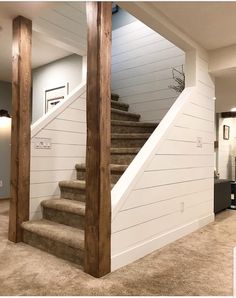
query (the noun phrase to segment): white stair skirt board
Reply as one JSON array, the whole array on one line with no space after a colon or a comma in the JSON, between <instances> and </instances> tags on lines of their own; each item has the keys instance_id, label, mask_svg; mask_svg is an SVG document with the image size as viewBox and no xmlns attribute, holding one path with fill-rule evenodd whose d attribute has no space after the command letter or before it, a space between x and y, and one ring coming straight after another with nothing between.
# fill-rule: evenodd
<instances>
[{"instance_id":1,"label":"white stair skirt board","mask_svg":"<svg viewBox=\"0 0 236 298\"><path fill-rule=\"evenodd\" d=\"M112 256L111 263L111 270L113 271L128 264L145 256L151 253L156 250L161 248L172 242L177 240L185 236L214 221L215 215L213 213L199 219L193 221L185 225L153 238L149 239L146 241L138 244L122 252Z\"/></svg>"}]
</instances>

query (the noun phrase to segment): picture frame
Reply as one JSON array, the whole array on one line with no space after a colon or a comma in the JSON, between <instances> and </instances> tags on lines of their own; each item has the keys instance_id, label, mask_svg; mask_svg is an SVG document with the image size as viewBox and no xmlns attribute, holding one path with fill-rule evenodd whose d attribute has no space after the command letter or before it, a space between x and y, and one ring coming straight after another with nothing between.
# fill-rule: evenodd
<instances>
[{"instance_id":1,"label":"picture frame","mask_svg":"<svg viewBox=\"0 0 236 298\"><path fill-rule=\"evenodd\" d=\"M225 140L229 140L230 136L230 126L226 125L224 125L223 128L223 139Z\"/></svg>"},{"instance_id":2,"label":"picture frame","mask_svg":"<svg viewBox=\"0 0 236 298\"><path fill-rule=\"evenodd\" d=\"M52 109L64 99L69 93L69 83L66 83L64 84L54 88L48 89L45 90L45 113L49 112Z\"/></svg>"}]
</instances>

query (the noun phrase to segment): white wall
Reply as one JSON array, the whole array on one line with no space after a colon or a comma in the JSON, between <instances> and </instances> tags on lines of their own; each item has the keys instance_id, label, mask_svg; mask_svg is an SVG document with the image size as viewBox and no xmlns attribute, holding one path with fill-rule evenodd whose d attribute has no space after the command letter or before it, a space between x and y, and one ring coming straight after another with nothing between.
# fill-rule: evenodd
<instances>
[{"instance_id":1,"label":"white wall","mask_svg":"<svg viewBox=\"0 0 236 298\"><path fill-rule=\"evenodd\" d=\"M234 118L219 118L219 128L218 137L219 141L218 150L218 171L220 175L220 178L225 179L229 179L234 180L235 178L235 167L236 145L236 119ZM227 140L223 139L223 126L226 125L230 127L230 136L229 140Z\"/></svg>"},{"instance_id":2,"label":"white wall","mask_svg":"<svg viewBox=\"0 0 236 298\"><path fill-rule=\"evenodd\" d=\"M121 178L112 190L113 213L112 230L112 266L113 270L131 262L189 233L210 222L214 219L213 208L213 188L214 154L213 144L214 138L214 84L208 73L208 64L204 57L196 56L196 83L193 94L188 87L175 103ZM197 147L197 137L202 139L202 147Z\"/></svg>"},{"instance_id":3,"label":"white wall","mask_svg":"<svg viewBox=\"0 0 236 298\"><path fill-rule=\"evenodd\" d=\"M127 25L114 30L112 34L112 91L120 95L120 101L130 104L130 112L141 113L141 121L159 122L164 116L179 94L172 90L168 86L173 84L171 68L182 66L185 62L185 56L183 51L138 20Z\"/></svg>"},{"instance_id":4,"label":"white wall","mask_svg":"<svg viewBox=\"0 0 236 298\"><path fill-rule=\"evenodd\" d=\"M221 78L216 78L216 111L217 113L226 112L230 111L232 108L236 108L236 92L235 77L230 78L228 77L219 77Z\"/></svg>"},{"instance_id":5,"label":"white wall","mask_svg":"<svg viewBox=\"0 0 236 298\"><path fill-rule=\"evenodd\" d=\"M86 145L86 89L84 83L73 91L65 101L59 104L56 108L46 115L32 126L31 155L30 190L30 219L41 218L41 213L40 202L43 200L58 197L60 193L58 185L58 182L62 180L75 180L76 176L75 167L76 163L85 163ZM38 138L50 139L51 143L51 149L36 149L35 144Z\"/></svg>"},{"instance_id":6,"label":"white wall","mask_svg":"<svg viewBox=\"0 0 236 298\"><path fill-rule=\"evenodd\" d=\"M0 190L0 199L3 198L9 198L10 196L10 158L11 152L10 148L11 138L11 121L12 120L4 118L6 119L0 119L0 181L1 179L3 183L3 187ZM7 110L10 114L11 112L11 83L7 82L0 81L0 110L2 109Z\"/></svg>"},{"instance_id":7,"label":"white wall","mask_svg":"<svg viewBox=\"0 0 236 298\"><path fill-rule=\"evenodd\" d=\"M69 90L70 92L77 86L81 83L82 79L82 57L74 54L48 64L33 70L33 102L32 121L33 123L43 116L45 112L45 90L54 88L62 85L68 82L69 84Z\"/></svg>"}]
</instances>

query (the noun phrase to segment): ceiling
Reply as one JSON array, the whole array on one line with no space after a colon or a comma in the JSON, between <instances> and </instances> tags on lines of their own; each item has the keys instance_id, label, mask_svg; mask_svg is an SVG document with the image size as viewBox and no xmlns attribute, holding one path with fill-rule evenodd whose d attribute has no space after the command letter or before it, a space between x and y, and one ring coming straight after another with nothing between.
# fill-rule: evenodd
<instances>
[{"instance_id":1,"label":"ceiling","mask_svg":"<svg viewBox=\"0 0 236 298\"><path fill-rule=\"evenodd\" d=\"M7 81L11 81L11 57L12 35L12 19L18 15L22 15L32 20L33 24L32 51L32 68L36 68L74 53L85 55L86 51L86 23L85 18L84 3L78 2L73 3L71 2L0 2L0 42L1 46L0 57L0 80Z\"/></svg>"},{"instance_id":2,"label":"ceiling","mask_svg":"<svg viewBox=\"0 0 236 298\"><path fill-rule=\"evenodd\" d=\"M235 32L236 24L236 2L201 2L152 2L153 6L163 13L166 17L170 19L172 23L207 50L211 50L236 44L236 36Z\"/></svg>"}]
</instances>

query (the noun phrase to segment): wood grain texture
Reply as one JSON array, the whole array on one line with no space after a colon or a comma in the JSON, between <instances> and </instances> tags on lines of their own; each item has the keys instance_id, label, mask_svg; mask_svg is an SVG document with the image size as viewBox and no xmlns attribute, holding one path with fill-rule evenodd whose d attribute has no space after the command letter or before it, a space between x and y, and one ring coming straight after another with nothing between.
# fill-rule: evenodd
<instances>
[{"instance_id":1,"label":"wood grain texture","mask_svg":"<svg viewBox=\"0 0 236 298\"><path fill-rule=\"evenodd\" d=\"M9 229L9 241L18 242L22 240L21 222L29 220L29 207L30 173L30 119L31 87L31 64L32 22L30 20L18 15L13 21L12 68L12 124L11 147L11 195L10 206Z\"/></svg>"},{"instance_id":2,"label":"wood grain texture","mask_svg":"<svg viewBox=\"0 0 236 298\"><path fill-rule=\"evenodd\" d=\"M110 125L111 121L110 116L110 80L111 58L111 2L89 2L87 6L88 38L87 67L87 132L86 181L87 185L86 190L86 214L85 237L85 261L84 268L86 272L96 277L100 277L110 272L110 263L111 259L110 250L111 224L111 204L110 181L110 172L109 168L110 160L110 144L111 140L110 131Z\"/></svg>"}]
</instances>

